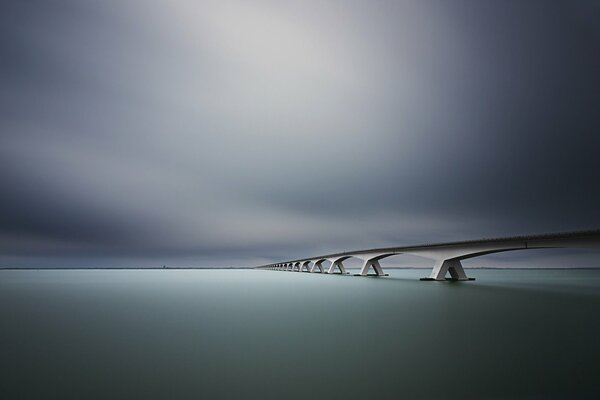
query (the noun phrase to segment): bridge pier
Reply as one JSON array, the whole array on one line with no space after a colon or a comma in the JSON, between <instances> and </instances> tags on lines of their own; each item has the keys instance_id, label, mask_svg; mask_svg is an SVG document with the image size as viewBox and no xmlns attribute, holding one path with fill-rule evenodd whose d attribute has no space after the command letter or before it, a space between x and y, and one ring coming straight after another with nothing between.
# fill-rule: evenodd
<instances>
[{"instance_id":1,"label":"bridge pier","mask_svg":"<svg viewBox=\"0 0 600 400\"><path fill-rule=\"evenodd\" d=\"M469 278L466 274L462 265L460 259L449 259L443 260L436 260L435 264L431 273L429 277L425 278L421 278L420 280L425 281L443 281L447 280L462 281L475 280L475 278ZM446 278L447 273L450 273L450 278Z\"/></svg>"},{"instance_id":2,"label":"bridge pier","mask_svg":"<svg viewBox=\"0 0 600 400\"><path fill-rule=\"evenodd\" d=\"M320 273L324 273L324 268L323 270L322 263L326 260L316 260L310 270L310 272L315 272L316 269L319 269Z\"/></svg>"},{"instance_id":3,"label":"bridge pier","mask_svg":"<svg viewBox=\"0 0 600 400\"><path fill-rule=\"evenodd\" d=\"M371 269L372 267L376 274L376 276L388 276L389 274L384 273L384 272L379 262L379 258L371 258L365 260L361 269L360 273L356 274L353 275L358 276L367 276L370 269Z\"/></svg>"},{"instance_id":4,"label":"bridge pier","mask_svg":"<svg viewBox=\"0 0 600 400\"><path fill-rule=\"evenodd\" d=\"M303 272L305 270L307 272L311 272L310 267L309 269L310 260L302 262L300 268L300 272Z\"/></svg>"},{"instance_id":5,"label":"bridge pier","mask_svg":"<svg viewBox=\"0 0 600 400\"><path fill-rule=\"evenodd\" d=\"M331 265L327 272L329 274L334 274L337 267L338 270L339 268L340 273L343 274L348 274L345 269L343 265L343 260L344 260L348 257L340 259L335 259L331 260L332 264Z\"/></svg>"}]
</instances>

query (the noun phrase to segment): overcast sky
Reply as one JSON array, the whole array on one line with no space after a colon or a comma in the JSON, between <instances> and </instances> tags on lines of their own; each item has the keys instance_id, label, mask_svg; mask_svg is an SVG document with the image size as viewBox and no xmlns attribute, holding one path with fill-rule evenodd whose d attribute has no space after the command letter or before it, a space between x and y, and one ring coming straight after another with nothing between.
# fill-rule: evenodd
<instances>
[{"instance_id":1,"label":"overcast sky","mask_svg":"<svg viewBox=\"0 0 600 400\"><path fill-rule=\"evenodd\" d=\"M40 1L4 0L0 5L0 266L191 266L250 265L352 249L600 227L600 1L242 1Z\"/></svg>"}]
</instances>

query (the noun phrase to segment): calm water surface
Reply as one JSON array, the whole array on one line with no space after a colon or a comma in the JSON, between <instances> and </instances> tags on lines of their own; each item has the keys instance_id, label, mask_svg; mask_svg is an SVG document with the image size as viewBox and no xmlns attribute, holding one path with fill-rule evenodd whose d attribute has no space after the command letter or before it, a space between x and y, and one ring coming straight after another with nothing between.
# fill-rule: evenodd
<instances>
[{"instance_id":1,"label":"calm water surface","mask_svg":"<svg viewBox=\"0 0 600 400\"><path fill-rule=\"evenodd\" d=\"M390 270L390 278L373 278L252 270L66 270L0 271L0 398L9 399L339 399L600 399L600 270L469 270L478 281L465 283L421 282L416 279L429 273L424 270Z\"/></svg>"}]
</instances>

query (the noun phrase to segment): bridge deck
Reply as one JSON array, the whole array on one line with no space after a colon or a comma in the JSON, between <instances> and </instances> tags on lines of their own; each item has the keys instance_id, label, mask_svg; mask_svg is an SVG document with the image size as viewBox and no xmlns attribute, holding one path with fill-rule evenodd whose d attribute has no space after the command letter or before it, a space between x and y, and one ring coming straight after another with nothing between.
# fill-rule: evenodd
<instances>
[{"instance_id":1,"label":"bridge deck","mask_svg":"<svg viewBox=\"0 0 600 400\"><path fill-rule=\"evenodd\" d=\"M473 240L437 243L433 244L424 244L405 246L379 248L341 252L318 256L309 257L285 261L280 263L292 263L318 259L329 259L348 255L349 256L361 254L402 253L423 250L445 249L459 247L490 244L499 245L520 245L526 248L533 242L546 242L549 248L553 246L551 242L562 240L595 239L600 241L600 230L588 230L586 231L568 232L518 236L495 238L486 238ZM266 267L273 264L269 264L256 268ZM537 243L540 245L534 247L543 247L541 243Z\"/></svg>"}]
</instances>

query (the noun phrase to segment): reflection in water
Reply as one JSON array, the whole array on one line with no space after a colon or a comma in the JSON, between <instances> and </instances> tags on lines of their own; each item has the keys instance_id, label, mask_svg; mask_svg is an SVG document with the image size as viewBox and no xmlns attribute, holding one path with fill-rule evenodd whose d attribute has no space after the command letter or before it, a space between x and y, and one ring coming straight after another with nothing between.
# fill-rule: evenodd
<instances>
[{"instance_id":1,"label":"reflection in water","mask_svg":"<svg viewBox=\"0 0 600 400\"><path fill-rule=\"evenodd\" d=\"M132 270L56 271L0 271L0 365L2 398L199 398L324 399L405 398L410 399L599 398L596 363L600 356L600 270L470 270L475 282L419 282L425 270L388 270L390 278L363 278L266 271Z\"/></svg>"}]
</instances>

